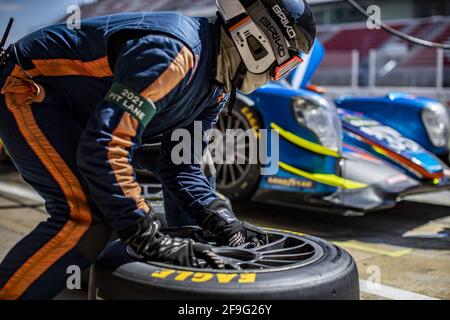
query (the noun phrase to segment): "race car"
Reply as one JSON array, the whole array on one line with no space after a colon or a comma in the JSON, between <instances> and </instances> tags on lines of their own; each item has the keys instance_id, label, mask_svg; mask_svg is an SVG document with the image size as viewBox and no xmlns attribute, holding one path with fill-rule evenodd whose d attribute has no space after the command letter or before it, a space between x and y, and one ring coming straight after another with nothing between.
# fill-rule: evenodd
<instances>
[{"instance_id":1,"label":"race car","mask_svg":"<svg viewBox=\"0 0 450 320\"><path fill-rule=\"evenodd\" d=\"M272 83L247 96L240 95L233 111L233 117L222 114L217 126L224 133L229 129L253 130L257 136L260 129L275 130L268 133L269 138L275 131L279 137L278 173L265 176L259 164L226 163L217 165L217 186L219 191L233 200L246 200L300 207L349 215L360 215L365 213L394 207L406 195L450 188L450 169L437 157L448 152L448 124L440 113L439 103L430 99L409 97L399 94L392 94L387 97L361 99L348 97L339 99L335 102L329 100L308 85L311 78L324 56L324 48L317 42L311 55L305 58L305 64L282 83ZM383 111L383 103L389 100L391 112ZM365 105L372 105L366 115ZM266 146L269 154L271 146ZM437 122L439 129L434 128ZM406 109L411 105L411 110Z\"/></svg>"}]
</instances>

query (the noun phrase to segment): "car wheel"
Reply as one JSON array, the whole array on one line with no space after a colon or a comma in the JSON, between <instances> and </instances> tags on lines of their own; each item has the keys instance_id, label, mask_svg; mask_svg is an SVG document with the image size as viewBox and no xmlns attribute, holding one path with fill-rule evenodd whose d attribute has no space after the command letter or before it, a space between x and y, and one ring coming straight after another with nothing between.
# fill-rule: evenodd
<instances>
[{"instance_id":1,"label":"car wheel","mask_svg":"<svg viewBox=\"0 0 450 320\"><path fill-rule=\"evenodd\" d=\"M248 300L285 299L325 300L329 299L344 300L359 300L358 272L355 262L347 252L323 240L309 236L285 231L267 230L272 240L269 244L253 249L223 247L213 249L226 260L229 265L234 265L236 270L195 269L154 262L143 262L133 259L123 244L117 241L109 245L92 269L89 299L143 299L244 299Z\"/></svg>"},{"instance_id":2,"label":"car wheel","mask_svg":"<svg viewBox=\"0 0 450 320\"><path fill-rule=\"evenodd\" d=\"M260 180L260 164L252 164L248 162L250 148L248 139L245 139L245 144L244 148L238 148L238 153L246 159L245 164L241 164L236 161L231 164L216 164L216 176L217 190L232 200L240 201L249 199L253 194ZM252 130L257 137L258 131L261 127L261 122L255 111L238 101L233 111L233 116L231 117L225 112L221 113L217 123L217 127L224 135L227 129L240 129L245 131ZM243 154L242 150L245 150L245 154Z\"/></svg>"}]
</instances>

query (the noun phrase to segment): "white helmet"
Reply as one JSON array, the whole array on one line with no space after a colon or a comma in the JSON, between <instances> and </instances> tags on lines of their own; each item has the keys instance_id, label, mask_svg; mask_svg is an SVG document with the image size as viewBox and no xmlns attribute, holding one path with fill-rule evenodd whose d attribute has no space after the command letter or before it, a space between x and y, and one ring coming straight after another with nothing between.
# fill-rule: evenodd
<instances>
[{"instance_id":1,"label":"white helmet","mask_svg":"<svg viewBox=\"0 0 450 320\"><path fill-rule=\"evenodd\" d=\"M303 0L217 0L220 17L224 20L225 27L231 36L248 71L255 74L261 74L270 70L272 78L277 81L303 62L301 53L309 53L315 40L316 32L314 17L308 4Z\"/></svg>"}]
</instances>

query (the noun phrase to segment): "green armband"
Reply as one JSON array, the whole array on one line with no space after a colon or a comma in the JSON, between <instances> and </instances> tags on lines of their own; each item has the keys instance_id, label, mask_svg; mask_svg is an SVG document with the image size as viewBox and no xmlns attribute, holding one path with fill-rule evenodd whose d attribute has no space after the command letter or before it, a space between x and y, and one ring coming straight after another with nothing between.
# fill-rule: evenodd
<instances>
[{"instance_id":1,"label":"green armband","mask_svg":"<svg viewBox=\"0 0 450 320\"><path fill-rule=\"evenodd\" d=\"M156 108L154 104L149 100L143 97L139 94L125 86L119 83L115 82L112 86L105 99L107 101L123 109L134 117L144 128L148 125L154 116L156 112Z\"/></svg>"}]
</instances>

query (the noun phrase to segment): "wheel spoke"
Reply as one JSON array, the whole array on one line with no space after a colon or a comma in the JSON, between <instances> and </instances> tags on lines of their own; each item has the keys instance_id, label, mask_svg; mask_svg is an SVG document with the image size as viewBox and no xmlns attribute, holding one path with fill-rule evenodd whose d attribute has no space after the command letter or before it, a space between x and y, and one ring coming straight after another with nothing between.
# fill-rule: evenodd
<instances>
[{"instance_id":1,"label":"wheel spoke","mask_svg":"<svg viewBox=\"0 0 450 320\"><path fill-rule=\"evenodd\" d=\"M222 176L222 180L225 185L227 184L227 177L228 169L228 165L224 165L223 168Z\"/></svg>"},{"instance_id":2,"label":"wheel spoke","mask_svg":"<svg viewBox=\"0 0 450 320\"><path fill-rule=\"evenodd\" d=\"M237 119L233 127L235 128L233 129L239 129L241 124L242 123L240 119Z\"/></svg>"},{"instance_id":3,"label":"wheel spoke","mask_svg":"<svg viewBox=\"0 0 450 320\"><path fill-rule=\"evenodd\" d=\"M232 128L233 117L228 117L227 124L227 125L224 129L224 130L228 129L232 129L233 127Z\"/></svg>"},{"instance_id":4,"label":"wheel spoke","mask_svg":"<svg viewBox=\"0 0 450 320\"><path fill-rule=\"evenodd\" d=\"M271 255L266 256L265 254L261 260L261 261L265 261L266 257L269 259L284 260L288 260L292 261L293 260L297 260L303 257L308 256L313 254L313 252L308 252L306 253L288 254L283 254Z\"/></svg>"},{"instance_id":5,"label":"wheel spoke","mask_svg":"<svg viewBox=\"0 0 450 320\"><path fill-rule=\"evenodd\" d=\"M259 262L259 263L264 265L276 267L279 266L284 266L290 263L285 260L281 260L269 259L261 259Z\"/></svg>"},{"instance_id":6,"label":"wheel spoke","mask_svg":"<svg viewBox=\"0 0 450 320\"><path fill-rule=\"evenodd\" d=\"M236 150L238 155L245 155L247 154L246 149L247 151L247 147L244 145L239 145L238 143Z\"/></svg>"},{"instance_id":7,"label":"wheel spoke","mask_svg":"<svg viewBox=\"0 0 450 320\"><path fill-rule=\"evenodd\" d=\"M282 237L279 239L275 240L275 241L270 243L256 248L255 251L264 253L267 252L266 250L274 248L283 248L285 243L287 239L287 237Z\"/></svg>"},{"instance_id":8,"label":"wheel spoke","mask_svg":"<svg viewBox=\"0 0 450 320\"><path fill-rule=\"evenodd\" d=\"M243 262L238 265L243 269L255 268L260 269L267 269L268 267L269 266L260 263L254 262Z\"/></svg>"},{"instance_id":9,"label":"wheel spoke","mask_svg":"<svg viewBox=\"0 0 450 320\"><path fill-rule=\"evenodd\" d=\"M247 136L245 132L243 133L242 133L236 137L236 138L238 145L247 145L247 143L245 143L245 140Z\"/></svg>"},{"instance_id":10,"label":"wheel spoke","mask_svg":"<svg viewBox=\"0 0 450 320\"><path fill-rule=\"evenodd\" d=\"M238 164L237 163L236 167L241 175L242 176L243 175L245 171L242 167L242 165Z\"/></svg>"},{"instance_id":11,"label":"wheel spoke","mask_svg":"<svg viewBox=\"0 0 450 320\"><path fill-rule=\"evenodd\" d=\"M224 121L224 116L220 116L219 119L218 125L218 129L222 132L225 132L226 128Z\"/></svg>"},{"instance_id":12,"label":"wheel spoke","mask_svg":"<svg viewBox=\"0 0 450 320\"><path fill-rule=\"evenodd\" d=\"M282 270L293 268L300 268L310 264L320 259L323 255L324 251L320 245L314 241L302 237L281 232L275 232L267 231L272 242L263 246L255 248L238 247L234 248L224 246L222 247L217 246L215 237L209 238L204 238L200 235L201 242L216 246L212 249L224 262L227 270L238 273L254 271L252 272L259 272ZM208 268L207 263L201 259L200 262L202 268ZM186 232L180 229L180 236L186 237ZM171 234L176 238L178 234L175 229Z\"/></svg>"},{"instance_id":13,"label":"wheel spoke","mask_svg":"<svg viewBox=\"0 0 450 320\"><path fill-rule=\"evenodd\" d=\"M235 170L235 166L234 165L230 165L229 167L231 179L232 184L233 183L237 181Z\"/></svg>"},{"instance_id":14,"label":"wheel spoke","mask_svg":"<svg viewBox=\"0 0 450 320\"><path fill-rule=\"evenodd\" d=\"M307 245L306 243L302 243L302 244L292 247L286 248L280 248L268 251L266 251L262 252L263 255L280 254L288 254L297 252L302 249Z\"/></svg>"},{"instance_id":15,"label":"wheel spoke","mask_svg":"<svg viewBox=\"0 0 450 320\"><path fill-rule=\"evenodd\" d=\"M238 153L237 156L237 162L240 164L248 164L248 160L249 160L248 156L246 154Z\"/></svg>"}]
</instances>

